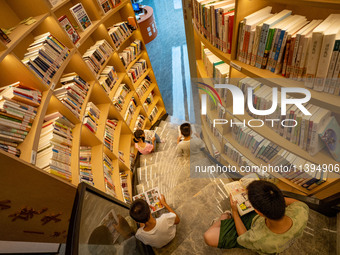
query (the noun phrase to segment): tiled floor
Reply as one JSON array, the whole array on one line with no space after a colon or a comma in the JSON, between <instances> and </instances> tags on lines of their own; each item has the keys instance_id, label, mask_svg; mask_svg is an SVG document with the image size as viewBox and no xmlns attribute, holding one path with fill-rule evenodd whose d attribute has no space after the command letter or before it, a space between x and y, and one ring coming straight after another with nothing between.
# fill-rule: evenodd
<instances>
[{"instance_id":1,"label":"tiled floor","mask_svg":"<svg viewBox=\"0 0 340 255\"><path fill-rule=\"evenodd\" d=\"M146 45L149 56L154 70L158 85L162 94L167 112L171 115L179 119L194 122L194 118L188 109L188 95L190 95L190 75L184 25L181 0L144 0L142 4L153 7L158 33L157 37L152 41Z\"/></svg>"}]
</instances>

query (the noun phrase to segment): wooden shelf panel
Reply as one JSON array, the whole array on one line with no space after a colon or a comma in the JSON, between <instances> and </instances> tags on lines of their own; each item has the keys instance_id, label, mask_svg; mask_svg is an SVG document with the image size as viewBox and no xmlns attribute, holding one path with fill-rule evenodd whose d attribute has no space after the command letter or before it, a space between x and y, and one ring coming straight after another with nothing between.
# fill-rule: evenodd
<instances>
[{"instance_id":1,"label":"wooden shelf panel","mask_svg":"<svg viewBox=\"0 0 340 255\"><path fill-rule=\"evenodd\" d=\"M127 95L126 95L124 104L122 108L122 111L120 113L123 119L124 119L124 117L126 113L128 106L131 100L134 95L134 93L136 92L132 91Z\"/></svg>"},{"instance_id":2,"label":"wooden shelf panel","mask_svg":"<svg viewBox=\"0 0 340 255\"><path fill-rule=\"evenodd\" d=\"M91 147L99 145L103 144L102 143L102 141L98 138L97 134L93 133L87 126L83 125L82 124L81 133L81 145L86 146L91 146Z\"/></svg>"},{"instance_id":3,"label":"wooden shelf panel","mask_svg":"<svg viewBox=\"0 0 340 255\"><path fill-rule=\"evenodd\" d=\"M112 177L111 175L114 184L115 186L115 190L117 197L119 200L124 202L123 193L122 193L120 177L119 172L119 166L118 159L114 161L114 167Z\"/></svg>"},{"instance_id":4,"label":"wooden shelf panel","mask_svg":"<svg viewBox=\"0 0 340 255\"><path fill-rule=\"evenodd\" d=\"M117 53L118 52L120 51L120 52L126 48L127 47L129 46L124 47L124 49L123 46L125 46L125 45L130 39L131 38L135 36L135 31L131 31L133 32L122 42L118 48L116 48Z\"/></svg>"},{"instance_id":5,"label":"wooden shelf panel","mask_svg":"<svg viewBox=\"0 0 340 255\"><path fill-rule=\"evenodd\" d=\"M128 72L135 63L140 59L143 54L144 54L145 50L142 50L140 54L137 56L136 57L126 68L125 67L127 74Z\"/></svg>"},{"instance_id":6,"label":"wooden shelf panel","mask_svg":"<svg viewBox=\"0 0 340 255\"><path fill-rule=\"evenodd\" d=\"M155 116L151 124L152 125L154 125L159 118L165 114L165 108L163 107L158 107L159 111L158 112Z\"/></svg>"},{"instance_id":7,"label":"wooden shelf panel","mask_svg":"<svg viewBox=\"0 0 340 255\"><path fill-rule=\"evenodd\" d=\"M0 57L0 61L2 61L4 57L16 47L20 42L38 26L49 16L49 12L41 15L33 17L36 21L36 22L31 25L28 26L24 24L19 24L12 32L9 36L11 40L11 42L6 45L7 49L1 53Z\"/></svg>"},{"instance_id":8,"label":"wooden shelf panel","mask_svg":"<svg viewBox=\"0 0 340 255\"><path fill-rule=\"evenodd\" d=\"M129 126L131 131L133 132L137 119L138 115L139 115L142 108L142 106L138 106L135 111L131 120L131 122Z\"/></svg>"},{"instance_id":9,"label":"wooden shelf panel","mask_svg":"<svg viewBox=\"0 0 340 255\"><path fill-rule=\"evenodd\" d=\"M152 103L148 106L147 117L149 116L154 108L160 100L161 98L159 96L155 96L153 99Z\"/></svg>"},{"instance_id":10,"label":"wooden shelf panel","mask_svg":"<svg viewBox=\"0 0 340 255\"><path fill-rule=\"evenodd\" d=\"M70 0L65 0L61 1L57 4L51 8L51 12L55 12L56 11L64 5L68 3Z\"/></svg>"},{"instance_id":11,"label":"wooden shelf panel","mask_svg":"<svg viewBox=\"0 0 340 255\"><path fill-rule=\"evenodd\" d=\"M110 92L109 95L110 100L112 101L113 98L119 86L123 81L123 78L124 80L126 74L124 73L117 73L118 77L118 79L114 85L114 86Z\"/></svg>"},{"instance_id":12,"label":"wooden shelf panel","mask_svg":"<svg viewBox=\"0 0 340 255\"><path fill-rule=\"evenodd\" d=\"M81 122L79 118L74 115L58 98L53 95L52 95L50 100L46 114L49 114L58 111L69 120L74 124L77 124Z\"/></svg>"},{"instance_id":13,"label":"wooden shelf panel","mask_svg":"<svg viewBox=\"0 0 340 255\"><path fill-rule=\"evenodd\" d=\"M140 99L140 102L143 104L151 92L152 92L156 85L155 83L151 83L149 88L148 89Z\"/></svg>"}]
</instances>

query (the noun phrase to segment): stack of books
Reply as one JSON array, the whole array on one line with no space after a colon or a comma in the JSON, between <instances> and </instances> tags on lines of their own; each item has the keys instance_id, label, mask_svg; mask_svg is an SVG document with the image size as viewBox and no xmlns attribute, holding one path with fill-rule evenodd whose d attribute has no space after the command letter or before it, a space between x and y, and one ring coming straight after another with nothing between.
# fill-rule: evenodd
<instances>
[{"instance_id":1,"label":"stack of books","mask_svg":"<svg viewBox=\"0 0 340 255\"><path fill-rule=\"evenodd\" d=\"M102 86L108 95L115 84L117 82L118 78L117 74L113 66L106 66L100 75L98 80L99 80L100 85Z\"/></svg>"},{"instance_id":2,"label":"stack of books","mask_svg":"<svg viewBox=\"0 0 340 255\"><path fill-rule=\"evenodd\" d=\"M140 40L136 40L132 43L120 53L119 52L119 56L124 66L127 67L133 60L137 58L138 54L139 56L141 52L141 45L142 45Z\"/></svg>"},{"instance_id":3,"label":"stack of books","mask_svg":"<svg viewBox=\"0 0 340 255\"><path fill-rule=\"evenodd\" d=\"M136 90L136 92L139 98L141 99L146 92L150 86L151 84L151 80L149 76L145 76L147 77L144 79Z\"/></svg>"},{"instance_id":4,"label":"stack of books","mask_svg":"<svg viewBox=\"0 0 340 255\"><path fill-rule=\"evenodd\" d=\"M193 0L193 12L194 24L198 32L202 34L205 38L209 40L211 44L222 51L226 53L231 53L232 44L232 40L234 21L234 13L235 5L234 1L227 0L225 1L209 1Z\"/></svg>"},{"instance_id":5,"label":"stack of books","mask_svg":"<svg viewBox=\"0 0 340 255\"><path fill-rule=\"evenodd\" d=\"M99 119L100 115L100 110L91 102L90 101L87 105L84 118L83 123L91 132L96 133Z\"/></svg>"},{"instance_id":6,"label":"stack of books","mask_svg":"<svg viewBox=\"0 0 340 255\"><path fill-rule=\"evenodd\" d=\"M113 151L114 133L115 130L117 126L118 122L118 120L116 119L111 119L113 120L107 119L105 127L104 140L104 145L111 151Z\"/></svg>"},{"instance_id":7,"label":"stack of books","mask_svg":"<svg viewBox=\"0 0 340 255\"><path fill-rule=\"evenodd\" d=\"M138 78L142 76L142 74L146 72L147 68L148 68L147 63L145 59L141 59L135 63L128 71L128 75L130 79L133 84L137 82Z\"/></svg>"},{"instance_id":8,"label":"stack of books","mask_svg":"<svg viewBox=\"0 0 340 255\"><path fill-rule=\"evenodd\" d=\"M129 24L125 21L126 22L120 22L108 28L108 32L110 36L113 41L116 48L120 48L118 47L132 34L132 30Z\"/></svg>"},{"instance_id":9,"label":"stack of books","mask_svg":"<svg viewBox=\"0 0 340 255\"><path fill-rule=\"evenodd\" d=\"M75 125L68 120L68 119L58 112L56 112L45 116L44 121L41 132L40 137L37 156L36 165L37 166L46 171L69 181L73 180L72 179L71 168L71 159L72 141L73 137L72 134L72 130Z\"/></svg>"},{"instance_id":10,"label":"stack of books","mask_svg":"<svg viewBox=\"0 0 340 255\"><path fill-rule=\"evenodd\" d=\"M266 124L276 132L292 143L298 145L303 149L307 151L312 155L314 155L324 148L324 144L319 138L319 134L331 117L331 111L311 104L304 104L305 107L312 115L304 115L296 105L289 105L286 110L287 114L285 115L281 115L281 107L280 103L277 107L275 112L266 116L259 116L255 115L248 110L249 115L263 120L266 119L275 119L280 120L275 122L265 121ZM273 97L272 92L272 88L248 77L239 81L238 85L245 93L249 87L253 89L252 103L255 109L262 110L268 109L273 105L272 101ZM291 119L287 123L288 128L279 124L286 120ZM278 98L281 98L281 93L278 91ZM293 119L297 123L294 127Z\"/></svg>"},{"instance_id":11,"label":"stack of books","mask_svg":"<svg viewBox=\"0 0 340 255\"><path fill-rule=\"evenodd\" d=\"M92 153L91 152L92 148L87 146L80 146L79 166L79 174L80 182L85 182L91 185L92 186L94 186L93 176L92 172L91 157Z\"/></svg>"},{"instance_id":12,"label":"stack of books","mask_svg":"<svg viewBox=\"0 0 340 255\"><path fill-rule=\"evenodd\" d=\"M209 49L205 48L203 50L203 61L208 77L210 77L214 78L221 79L229 77L230 66L224 62L210 51Z\"/></svg>"},{"instance_id":13,"label":"stack of books","mask_svg":"<svg viewBox=\"0 0 340 255\"><path fill-rule=\"evenodd\" d=\"M106 60L110 57L114 50L108 42L104 39L103 40L97 41L96 44L91 47L87 50L83 56L84 61L86 62L90 69L94 74L95 75L99 74L101 68L104 64Z\"/></svg>"},{"instance_id":14,"label":"stack of books","mask_svg":"<svg viewBox=\"0 0 340 255\"><path fill-rule=\"evenodd\" d=\"M157 106L155 106L152 110L148 118L149 118L150 122L152 122L157 114L158 112L159 111Z\"/></svg>"},{"instance_id":15,"label":"stack of books","mask_svg":"<svg viewBox=\"0 0 340 255\"><path fill-rule=\"evenodd\" d=\"M129 126L133 117L135 111L137 107L137 103L134 97L133 96L129 103L127 110L125 114L124 119L127 125Z\"/></svg>"},{"instance_id":16,"label":"stack of books","mask_svg":"<svg viewBox=\"0 0 340 255\"><path fill-rule=\"evenodd\" d=\"M300 81L304 81L306 87L319 91L327 92L332 94L339 95L340 89L340 83L338 82L340 67L339 49L340 43L340 28L338 24L340 20L340 14L331 14L324 20L314 20L308 21L305 16L297 15L292 15L292 11L288 10L284 10L276 14L271 14L272 7L268 6L246 17L240 22L237 52L237 57L240 61L262 69L266 69L270 71L288 78Z\"/></svg>"},{"instance_id":17,"label":"stack of books","mask_svg":"<svg viewBox=\"0 0 340 255\"><path fill-rule=\"evenodd\" d=\"M83 103L89 89L89 84L84 80L76 73L64 74L60 81L63 86L55 90L54 95L72 112L75 116L79 118Z\"/></svg>"},{"instance_id":18,"label":"stack of books","mask_svg":"<svg viewBox=\"0 0 340 255\"><path fill-rule=\"evenodd\" d=\"M120 172L121 187L122 187L123 196L125 203L131 204L131 200L128 189L128 174L124 173L125 172Z\"/></svg>"},{"instance_id":19,"label":"stack of books","mask_svg":"<svg viewBox=\"0 0 340 255\"><path fill-rule=\"evenodd\" d=\"M7 86L0 89L0 149L1 149L19 157L21 152L17 147L21 142L23 142L31 128L41 101L41 92L34 89L22 86L19 81L15 83Z\"/></svg>"},{"instance_id":20,"label":"stack of books","mask_svg":"<svg viewBox=\"0 0 340 255\"><path fill-rule=\"evenodd\" d=\"M113 170L113 163L111 159L104 153L103 156L103 161L104 175L104 179L106 192L114 197L116 197L115 186L112 179Z\"/></svg>"},{"instance_id":21,"label":"stack of books","mask_svg":"<svg viewBox=\"0 0 340 255\"><path fill-rule=\"evenodd\" d=\"M139 115L137 118L134 128L134 132L135 131L138 129L143 129L143 128L145 121L145 117L143 115Z\"/></svg>"},{"instance_id":22,"label":"stack of books","mask_svg":"<svg viewBox=\"0 0 340 255\"><path fill-rule=\"evenodd\" d=\"M130 88L125 84L120 84L119 87L116 92L114 97L112 101L115 106L119 112L122 111L126 96L131 92Z\"/></svg>"},{"instance_id":23,"label":"stack of books","mask_svg":"<svg viewBox=\"0 0 340 255\"><path fill-rule=\"evenodd\" d=\"M54 76L64 61L70 53L69 49L62 44L58 39L51 34L52 33L47 32L47 33L34 37L34 42L28 46L28 52L24 56L22 62L38 76L42 81L48 85L51 85L52 80Z\"/></svg>"}]
</instances>

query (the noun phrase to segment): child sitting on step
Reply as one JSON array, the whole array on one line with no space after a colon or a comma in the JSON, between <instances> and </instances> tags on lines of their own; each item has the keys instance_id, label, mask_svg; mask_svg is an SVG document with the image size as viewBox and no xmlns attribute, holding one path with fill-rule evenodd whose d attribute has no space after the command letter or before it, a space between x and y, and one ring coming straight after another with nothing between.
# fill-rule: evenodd
<instances>
[{"instance_id":1,"label":"child sitting on step","mask_svg":"<svg viewBox=\"0 0 340 255\"><path fill-rule=\"evenodd\" d=\"M141 154L145 154L143 155L149 154L154 151L155 151L156 143L160 143L161 141L159 137L154 131L148 130L142 131L144 130L138 129L134 132L134 138L135 146Z\"/></svg>"},{"instance_id":2,"label":"child sitting on step","mask_svg":"<svg viewBox=\"0 0 340 255\"><path fill-rule=\"evenodd\" d=\"M191 134L192 132L190 123L184 123L180 125L180 134L177 139L176 155L179 156L190 156L190 152L192 154L196 154L200 152L201 148L205 147L205 146L204 142L200 139L198 135L196 133L193 137Z\"/></svg>"},{"instance_id":3,"label":"child sitting on step","mask_svg":"<svg viewBox=\"0 0 340 255\"><path fill-rule=\"evenodd\" d=\"M132 204L130 208L130 215L135 221L141 225L137 231L135 237L145 244L156 248L160 248L164 246L170 242L175 236L176 232L176 226L180 221L179 217L174 211L166 202L163 194L159 199L161 204L170 212L162 214L159 218L155 219L152 215L148 204L145 200L141 199L136 199Z\"/></svg>"},{"instance_id":4,"label":"child sitting on step","mask_svg":"<svg viewBox=\"0 0 340 255\"><path fill-rule=\"evenodd\" d=\"M204 234L204 239L207 245L224 249L236 248L247 248L255 251L261 254L268 254L279 253L291 246L294 240L302 235L308 220L308 213L309 209L307 205L301 202L291 198L285 198L279 188L270 182L259 180L251 183L247 186L249 200L255 210L241 217L238 213L236 202L230 197L230 201L232 210L232 218L230 213L222 214L221 218L212 225Z\"/></svg>"}]
</instances>

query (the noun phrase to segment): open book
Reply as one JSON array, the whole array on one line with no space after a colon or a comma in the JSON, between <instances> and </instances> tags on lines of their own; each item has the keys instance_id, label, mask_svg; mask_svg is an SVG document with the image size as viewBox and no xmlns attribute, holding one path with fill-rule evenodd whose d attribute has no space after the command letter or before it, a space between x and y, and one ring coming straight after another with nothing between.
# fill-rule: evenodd
<instances>
[{"instance_id":1,"label":"open book","mask_svg":"<svg viewBox=\"0 0 340 255\"><path fill-rule=\"evenodd\" d=\"M100 225L105 225L110 231L112 235L112 243L116 243L115 242L118 238L120 234L119 233L116 229L115 226L118 226L118 218L114 210L115 209L111 209L108 213L102 220L100 223Z\"/></svg>"},{"instance_id":2,"label":"open book","mask_svg":"<svg viewBox=\"0 0 340 255\"><path fill-rule=\"evenodd\" d=\"M154 136L155 138L156 130L144 130L145 136L145 141L149 141L147 142L152 143L152 140Z\"/></svg>"},{"instance_id":3,"label":"open book","mask_svg":"<svg viewBox=\"0 0 340 255\"><path fill-rule=\"evenodd\" d=\"M224 188L225 188L228 194L228 196L232 195L233 200L237 202L237 206L240 216L244 215L254 210L254 209L249 202L246 187L252 182L256 180L259 180L258 176L254 173L245 176L238 181L236 181L229 183L225 184Z\"/></svg>"},{"instance_id":4,"label":"open book","mask_svg":"<svg viewBox=\"0 0 340 255\"><path fill-rule=\"evenodd\" d=\"M137 199L142 199L146 201L149 205L152 213L153 213L160 210L164 208L164 206L159 202L160 193L157 187L139 194L133 197L133 201Z\"/></svg>"}]
</instances>

